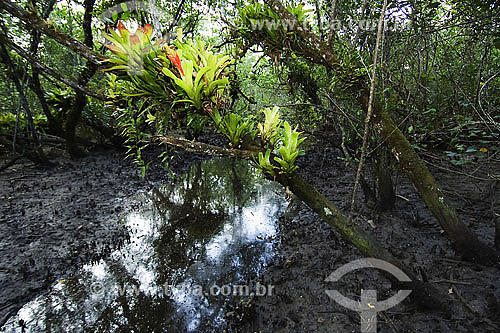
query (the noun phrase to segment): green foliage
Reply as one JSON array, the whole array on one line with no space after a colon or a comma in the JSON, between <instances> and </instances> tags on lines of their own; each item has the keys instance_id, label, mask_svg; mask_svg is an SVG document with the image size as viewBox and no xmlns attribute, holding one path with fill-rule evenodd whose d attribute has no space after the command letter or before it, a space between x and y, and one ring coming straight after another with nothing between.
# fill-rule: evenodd
<instances>
[{"instance_id":1,"label":"green foliage","mask_svg":"<svg viewBox=\"0 0 500 333\"><path fill-rule=\"evenodd\" d=\"M263 152L259 152L257 165L260 172L262 173L266 173L274 177L276 176L275 170L276 168L271 162L270 160L271 150L267 149L264 156Z\"/></svg>"},{"instance_id":2,"label":"green foliage","mask_svg":"<svg viewBox=\"0 0 500 333\"><path fill-rule=\"evenodd\" d=\"M446 156L450 158L450 163L454 165L462 165L500 151L499 138L500 140L500 131L491 131L484 127L480 121L475 121L470 117L459 117L459 125L451 129L449 133L453 136L449 146L450 150L445 151ZM500 121L500 116L493 117L498 121Z\"/></svg>"},{"instance_id":3,"label":"green foliage","mask_svg":"<svg viewBox=\"0 0 500 333\"><path fill-rule=\"evenodd\" d=\"M225 135L230 141L230 146L234 148L240 148L244 138L247 136L254 138L255 134L254 126L253 122L249 119L244 119L240 116L234 113L229 113L222 117L217 109L213 111L214 113L212 118L216 124L219 131Z\"/></svg>"},{"instance_id":4,"label":"green foliage","mask_svg":"<svg viewBox=\"0 0 500 333\"><path fill-rule=\"evenodd\" d=\"M13 132L15 128L16 120L16 114L10 113L4 113L0 114L0 132L6 133L9 132ZM40 115L35 115L34 120L33 118L34 123L37 128L42 128L47 126L47 119L44 115L38 114ZM19 121L18 130L26 127L27 121L26 117L25 117L24 113L20 113L19 117Z\"/></svg>"},{"instance_id":5,"label":"green foliage","mask_svg":"<svg viewBox=\"0 0 500 333\"><path fill-rule=\"evenodd\" d=\"M285 121L281 130L280 137L282 144L278 151L281 157L282 158L276 157L273 159L280 164L282 172L289 174L296 170L298 167L294 165L295 160L299 155L303 151L299 149L299 145L306 139L304 138L299 139L300 132L296 131L296 129L292 129L289 123Z\"/></svg>"},{"instance_id":6,"label":"green foliage","mask_svg":"<svg viewBox=\"0 0 500 333\"><path fill-rule=\"evenodd\" d=\"M270 144L272 148L275 146L278 136L282 121L278 118L280 118L279 108L276 106L272 108L267 108L261 111L264 113L265 117L264 123L259 123L257 126L261 140L262 145Z\"/></svg>"},{"instance_id":7,"label":"green foliage","mask_svg":"<svg viewBox=\"0 0 500 333\"><path fill-rule=\"evenodd\" d=\"M287 120L283 122L279 120L279 108L275 107L272 109L266 109L262 111L265 115L264 123L258 123L259 134L264 147L267 148L265 154L259 153L257 164L259 170L273 176L277 175L275 169L280 173L289 174L293 173L298 167L295 165L295 161L298 156L304 152L298 147L306 138L299 138L301 133L291 127ZM271 162L271 153L276 153L272 157Z\"/></svg>"},{"instance_id":8,"label":"green foliage","mask_svg":"<svg viewBox=\"0 0 500 333\"><path fill-rule=\"evenodd\" d=\"M45 97L48 105L52 106L53 110L52 114L57 120L61 120L71 107L74 95L74 92L70 89L65 89L53 88L45 93Z\"/></svg>"},{"instance_id":9,"label":"green foliage","mask_svg":"<svg viewBox=\"0 0 500 333\"><path fill-rule=\"evenodd\" d=\"M238 29L233 32L233 37L240 38L242 37L247 40L252 40L259 39L265 42L265 53L278 62L281 56L290 52L291 48L291 44L301 44L305 48L308 46L293 32L294 28L291 23L281 19L279 15L266 5L255 1L250 1L249 5L242 7L239 11L239 15L237 25ZM312 10L308 9L304 9L304 3L297 6L287 6L287 10L298 19L299 24L303 26L303 28L308 29L307 25L310 18L309 14Z\"/></svg>"}]
</instances>

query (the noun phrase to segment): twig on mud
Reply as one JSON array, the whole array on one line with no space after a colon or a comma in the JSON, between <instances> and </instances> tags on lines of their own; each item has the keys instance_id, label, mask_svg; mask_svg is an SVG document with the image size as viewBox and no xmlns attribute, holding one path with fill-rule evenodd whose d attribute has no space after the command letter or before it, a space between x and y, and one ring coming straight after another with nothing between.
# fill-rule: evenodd
<instances>
[{"instance_id":1,"label":"twig on mud","mask_svg":"<svg viewBox=\"0 0 500 333\"><path fill-rule=\"evenodd\" d=\"M468 205L473 206L473 202L463 195L455 191L441 190L445 193L451 196L455 196L459 198L468 204ZM462 207L460 207L456 209L458 209L462 211L468 211Z\"/></svg>"},{"instance_id":2,"label":"twig on mud","mask_svg":"<svg viewBox=\"0 0 500 333\"><path fill-rule=\"evenodd\" d=\"M442 279L438 280L428 281L431 283L448 283L453 284L470 285L479 285L481 284L477 284L468 282L458 281L446 279Z\"/></svg>"},{"instance_id":3,"label":"twig on mud","mask_svg":"<svg viewBox=\"0 0 500 333\"><path fill-rule=\"evenodd\" d=\"M407 202L411 202L409 201L411 200L401 195L397 194L395 196Z\"/></svg>"},{"instance_id":4,"label":"twig on mud","mask_svg":"<svg viewBox=\"0 0 500 333\"><path fill-rule=\"evenodd\" d=\"M424 160L425 163L433 167L443 170L453 173L458 174L474 179L484 181L492 181L492 179L485 178L474 176L473 175L458 171L454 170L444 167L437 165L428 161Z\"/></svg>"},{"instance_id":5,"label":"twig on mud","mask_svg":"<svg viewBox=\"0 0 500 333\"><path fill-rule=\"evenodd\" d=\"M440 257L442 258L438 258L438 260L446 261L451 263L460 264L472 265L476 265L476 264L464 261L454 259L446 258Z\"/></svg>"},{"instance_id":6,"label":"twig on mud","mask_svg":"<svg viewBox=\"0 0 500 333\"><path fill-rule=\"evenodd\" d=\"M18 155L14 157L9 161L4 164L5 165L0 166L0 172L2 172L11 166L15 164L15 162L23 157L23 155Z\"/></svg>"}]
</instances>

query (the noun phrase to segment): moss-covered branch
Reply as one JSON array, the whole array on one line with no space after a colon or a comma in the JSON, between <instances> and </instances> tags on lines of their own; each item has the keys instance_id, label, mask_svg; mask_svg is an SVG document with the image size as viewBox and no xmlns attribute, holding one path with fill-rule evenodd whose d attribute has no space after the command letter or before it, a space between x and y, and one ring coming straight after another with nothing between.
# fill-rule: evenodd
<instances>
[{"instance_id":1,"label":"moss-covered branch","mask_svg":"<svg viewBox=\"0 0 500 333\"><path fill-rule=\"evenodd\" d=\"M454 208L450 205L425 164L416 153L408 141L394 123L389 115L376 101L373 111L376 128L383 139L401 165L403 170L443 229L454 244L457 250L462 253L465 259L478 262L482 264L500 266L500 256L497 251L480 241L459 217ZM279 0L265 0L264 2L285 20L294 23L287 26L295 27L295 32L307 41L310 49L318 54L314 61L334 70L339 70L338 58L334 51L329 47L312 32L304 29L293 15L283 6ZM360 96L359 101L364 110L368 110L369 100L370 95L368 86L362 82L369 82L365 79L357 78L354 84L349 87L353 93Z\"/></svg>"},{"instance_id":2,"label":"moss-covered branch","mask_svg":"<svg viewBox=\"0 0 500 333\"><path fill-rule=\"evenodd\" d=\"M413 281L404 287L413 290L412 296L415 301L428 308L446 310L446 305L441 292L430 284L419 281L413 272L406 267L394 256L386 249L377 242L373 237L357 226L323 195L296 173L290 175L280 174L271 179L288 188L300 199L304 202L347 241L359 249L364 256L373 257L384 260L393 264L406 273ZM257 157L257 152L237 149L227 149L203 143L172 137L158 136L154 138L169 145L181 148L187 151L217 156L226 156L247 159L251 159ZM399 281L392 281L396 283Z\"/></svg>"},{"instance_id":3,"label":"moss-covered branch","mask_svg":"<svg viewBox=\"0 0 500 333\"><path fill-rule=\"evenodd\" d=\"M463 255L464 259L477 262L488 265L500 265L500 256L494 249L490 248L480 241L460 218L455 210L449 203L432 175L427 168L424 162L415 151L407 139L394 123L387 112L383 111L379 104L374 104L374 123L376 129L391 149L392 153L398 161L402 169L413 184L420 195L443 229ZM361 103L365 106L368 102L364 94Z\"/></svg>"}]
</instances>

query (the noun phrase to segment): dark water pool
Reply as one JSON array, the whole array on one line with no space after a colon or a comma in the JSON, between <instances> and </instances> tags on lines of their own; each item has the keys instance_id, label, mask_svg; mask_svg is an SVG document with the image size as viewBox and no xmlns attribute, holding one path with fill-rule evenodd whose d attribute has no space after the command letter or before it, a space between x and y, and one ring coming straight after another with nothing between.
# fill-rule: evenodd
<instances>
[{"instance_id":1,"label":"dark water pool","mask_svg":"<svg viewBox=\"0 0 500 333\"><path fill-rule=\"evenodd\" d=\"M155 332L206 331L218 330L230 316L244 321L253 315L248 300L252 297L272 297L272 287L258 284L259 277L273 259L277 245L278 219L285 209L284 190L276 184L260 179L248 162L228 159L213 159L193 166L173 183L161 186L148 193L141 193L131 200L132 211L121 219L129 231L130 241L99 262L85 265L75 274L58 281L46 295L42 295L27 304L3 326L2 332Z\"/></svg>"}]
</instances>

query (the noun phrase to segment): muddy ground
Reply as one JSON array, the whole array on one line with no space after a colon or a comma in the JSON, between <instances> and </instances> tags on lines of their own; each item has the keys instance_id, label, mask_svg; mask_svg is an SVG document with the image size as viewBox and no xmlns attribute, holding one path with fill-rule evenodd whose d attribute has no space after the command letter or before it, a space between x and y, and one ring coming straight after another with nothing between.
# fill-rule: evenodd
<instances>
[{"instance_id":1,"label":"muddy ground","mask_svg":"<svg viewBox=\"0 0 500 333\"><path fill-rule=\"evenodd\" d=\"M46 291L55 280L67 275L84 263L98 259L126 240L126 233L120 222L121 216L128 208L125 200L141 190L148 190L171 177L158 162L152 164L144 180L131 160L123 160L124 152L94 148L83 160L71 161L64 155L53 157L57 165L51 168L40 168L23 159L0 175L0 325L26 302ZM325 290L334 289L351 298L359 296L361 288L378 290L378 299L385 299L396 292L386 278L372 270L352 272L339 283L326 283L325 278L341 265L362 257L356 249L345 242L325 223L305 206L296 203L292 213L281 220L279 256L262 277L262 283L275 285L275 296L253 298L243 309L236 309L227 322L227 330L235 332L357 332L360 324L359 314L340 306L326 295ZM448 240L411 185L401 176L395 176L398 198L392 213L378 213L360 204L355 213L357 223L371 233L423 279L431 282L449 296L452 311L449 315L420 308L409 299L378 316L379 332L500 332L500 273L498 269L465 262L454 252ZM482 240L493 246L494 236L494 212L500 213L500 183L488 177L488 172L498 174L500 163L494 160L459 169L436 155L426 155L430 168L463 218ZM338 157L341 153L324 141L319 143L300 160L300 173L343 211L348 211L353 179L352 173ZM205 156L178 152L169 167L178 174ZM456 172L474 173L475 179ZM213 143L221 140L204 138Z\"/></svg>"}]
</instances>

